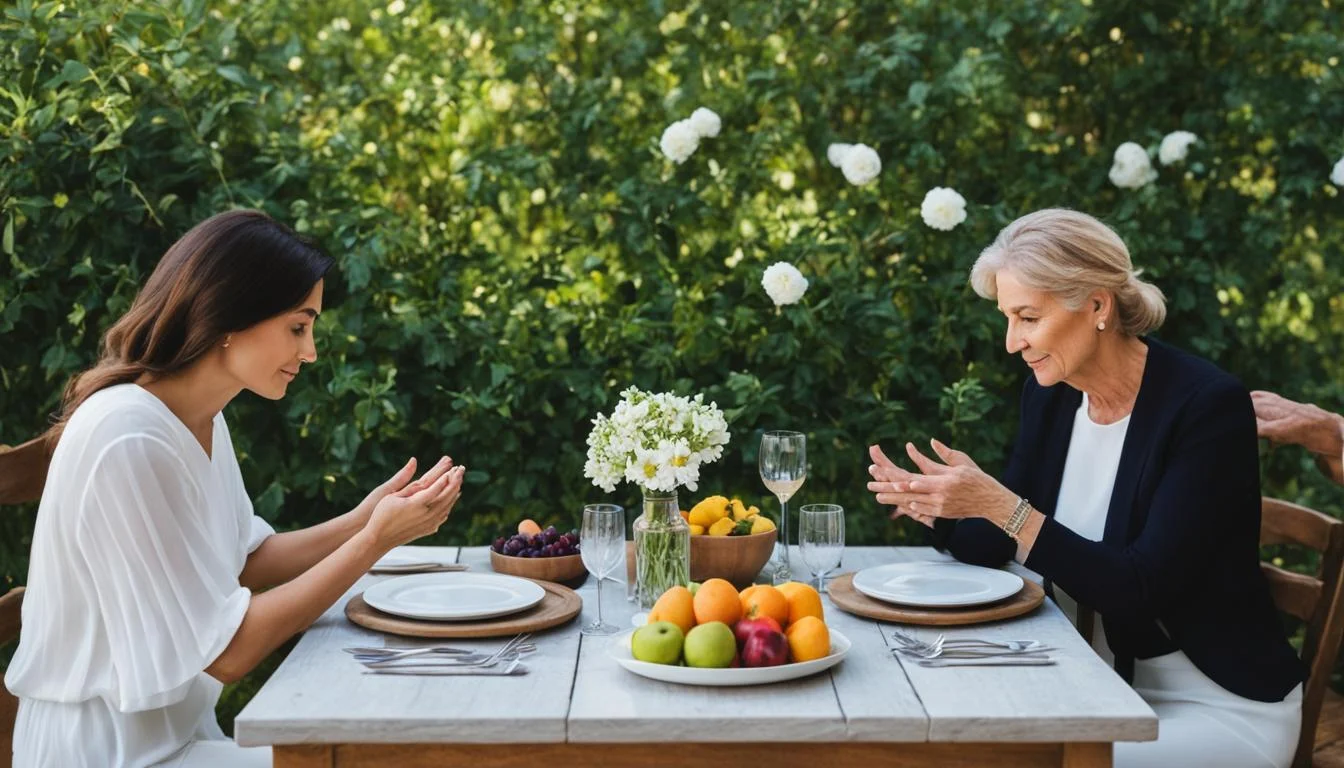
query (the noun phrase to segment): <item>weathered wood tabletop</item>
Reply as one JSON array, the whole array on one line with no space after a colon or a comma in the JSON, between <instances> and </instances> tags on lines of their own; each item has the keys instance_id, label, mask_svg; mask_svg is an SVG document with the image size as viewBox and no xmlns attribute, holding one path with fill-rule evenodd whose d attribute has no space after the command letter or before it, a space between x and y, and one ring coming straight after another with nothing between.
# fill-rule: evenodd
<instances>
[{"instance_id":1,"label":"weathered wood tabletop","mask_svg":"<svg viewBox=\"0 0 1344 768\"><path fill-rule=\"evenodd\" d=\"M343 615L345 601L385 576L367 576L315 624L235 722L235 737L242 746L273 745L276 767L427 766L633 765L808 766L839 760L846 766L1110 766L1112 742L1156 739L1158 721L1150 708L1095 655L1051 601L1026 617L972 627L943 629L949 637L1032 638L1056 647L1057 665L1044 667L924 668L891 654L890 626L848 614L826 602L826 620L854 643L845 660L830 671L797 681L745 688L707 688L656 682L629 673L608 657L609 638L581 637L578 626L596 616L596 584L591 578L580 590L586 607L577 621L534 636L539 650L525 661L531 673L520 677L424 677L367 675L341 648L356 645L413 646L430 642L384 635L351 624ZM854 547L845 550L842 572L893 562L947 559L928 548ZM628 627L636 607L625 600L624 584L606 582L603 594L604 619ZM473 571L490 572L486 547L424 549L442 560L468 563ZM454 645L492 649L503 640L454 641ZM907 626L901 630L931 639L938 629Z\"/></svg>"}]
</instances>

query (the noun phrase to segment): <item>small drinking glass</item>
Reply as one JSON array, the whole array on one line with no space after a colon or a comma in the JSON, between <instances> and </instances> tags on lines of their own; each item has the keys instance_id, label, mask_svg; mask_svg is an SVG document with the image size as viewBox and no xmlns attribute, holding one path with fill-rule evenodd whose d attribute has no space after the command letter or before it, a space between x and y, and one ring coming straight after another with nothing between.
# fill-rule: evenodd
<instances>
[{"instance_id":1,"label":"small drinking glass","mask_svg":"<svg viewBox=\"0 0 1344 768\"><path fill-rule=\"evenodd\" d=\"M787 431L767 431L762 436L758 458L760 475L764 484L780 501L781 508L776 547L767 569L774 584L790 581L792 576L789 554L789 518L787 510L787 502L799 489L805 480L807 471L806 450L806 438L803 433Z\"/></svg>"},{"instance_id":2,"label":"small drinking glass","mask_svg":"<svg viewBox=\"0 0 1344 768\"><path fill-rule=\"evenodd\" d=\"M844 511L841 506L833 504L811 504L800 507L799 542L800 556L816 579L818 592L824 592L824 579L826 574L839 568L844 547L845 529Z\"/></svg>"},{"instance_id":3,"label":"small drinking glass","mask_svg":"<svg viewBox=\"0 0 1344 768\"><path fill-rule=\"evenodd\" d=\"M580 548L582 560L589 573L597 579L597 600L598 614L595 621L582 627L581 633L585 635L613 635L621 629L602 620L602 584L624 560L625 548L625 524L624 511L621 506L608 504L585 505L580 536Z\"/></svg>"}]
</instances>

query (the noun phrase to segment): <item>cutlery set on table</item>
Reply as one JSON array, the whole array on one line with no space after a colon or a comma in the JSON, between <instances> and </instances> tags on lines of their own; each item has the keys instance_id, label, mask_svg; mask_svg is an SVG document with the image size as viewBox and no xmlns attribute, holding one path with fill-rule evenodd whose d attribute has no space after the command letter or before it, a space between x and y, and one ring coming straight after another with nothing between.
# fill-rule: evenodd
<instances>
[{"instance_id":1,"label":"cutlery set on table","mask_svg":"<svg viewBox=\"0 0 1344 768\"><path fill-rule=\"evenodd\" d=\"M1008 571L951 562L901 562L870 568L834 580L828 589L833 602L845 611L891 623L938 626L960 626L984 623L1023 615L1039 606L1044 597L1040 587ZM937 636L931 640L920 639L889 624L883 626L894 656L923 668L968 667L1051 666L1057 663L1048 653L1056 649L1035 640L1019 640Z\"/></svg>"},{"instance_id":2,"label":"cutlery set on table","mask_svg":"<svg viewBox=\"0 0 1344 768\"><path fill-rule=\"evenodd\" d=\"M522 664L523 658L537 651L536 645L530 642L531 633L525 633L514 637L492 653L486 653L448 646L434 646L405 648L373 647L348 647L343 649L366 668L364 674L454 676L470 675L479 676L518 676L527 674L528 668Z\"/></svg>"}]
</instances>

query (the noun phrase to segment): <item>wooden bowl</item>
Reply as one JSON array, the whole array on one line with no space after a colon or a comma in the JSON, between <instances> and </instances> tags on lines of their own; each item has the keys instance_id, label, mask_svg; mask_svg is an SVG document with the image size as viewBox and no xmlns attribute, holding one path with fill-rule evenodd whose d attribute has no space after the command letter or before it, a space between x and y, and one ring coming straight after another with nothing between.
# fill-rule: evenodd
<instances>
[{"instance_id":1,"label":"wooden bowl","mask_svg":"<svg viewBox=\"0 0 1344 768\"><path fill-rule=\"evenodd\" d=\"M528 558L509 556L498 553L490 549L491 568L496 572L536 580L558 583L575 589L587 580L588 573L580 555Z\"/></svg>"},{"instance_id":2,"label":"wooden bowl","mask_svg":"<svg viewBox=\"0 0 1344 768\"><path fill-rule=\"evenodd\" d=\"M753 583L772 555L778 536L777 531L773 531L737 536L722 536L700 535L691 537L690 556L690 577L692 581L701 582L711 578L721 578L730 582L740 590Z\"/></svg>"}]
</instances>

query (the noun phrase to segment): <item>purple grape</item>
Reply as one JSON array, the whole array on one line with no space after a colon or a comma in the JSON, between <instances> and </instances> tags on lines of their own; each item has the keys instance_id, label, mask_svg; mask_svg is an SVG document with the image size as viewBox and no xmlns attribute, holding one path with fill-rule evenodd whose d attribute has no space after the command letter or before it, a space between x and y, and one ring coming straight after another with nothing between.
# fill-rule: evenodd
<instances>
[{"instance_id":1,"label":"purple grape","mask_svg":"<svg viewBox=\"0 0 1344 768\"><path fill-rule=\"evenodd\" d=\"M518 556L524 549L523 543L516 539L510 539L504 544L503 551L504 554L512 556Z\"/></svg>"},{"instance_id":2,"label":"purple grape","mask_svg":"<svg viewBox=\"0 0 1344 768\"><path fill-rule=\"evenodd\" d=\"M493 550L498 553L502 553L504 546L506 540L505 537L499 537L494 540L492 547Z\"/></svg>"}]
</instances>

